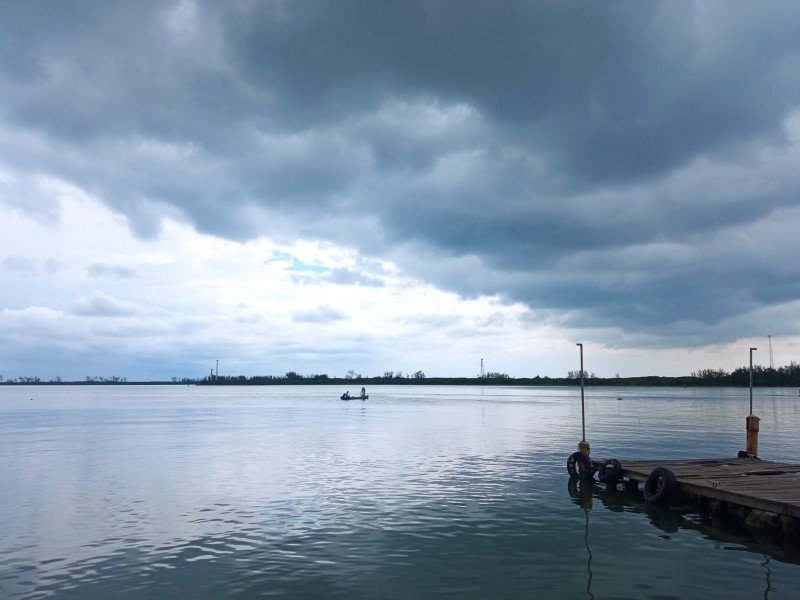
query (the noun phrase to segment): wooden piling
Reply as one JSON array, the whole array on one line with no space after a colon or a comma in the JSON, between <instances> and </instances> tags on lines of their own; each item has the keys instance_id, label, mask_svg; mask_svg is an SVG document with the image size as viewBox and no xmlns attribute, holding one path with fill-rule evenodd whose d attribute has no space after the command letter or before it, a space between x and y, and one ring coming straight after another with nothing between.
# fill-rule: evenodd
<instances>
[{"instance_id":1,"label":"wooden piling","mask_svg":"<svg viewBox=\"0 0 800 600\"><path fill-rule=\"evenodd\" d=\"M578 444L577 448L579 452L588 456L590 455L590 445L585 439L578 443Z\"/></svg>"},{"instance_id":2,"label":"wooden piling","mask_svg":"<svg viewBox=\"0 0 800 600\"><path fill-rule=\"evenodd\" d=\"M746 417L746 453L752 457L757 457L758 453L758 444L759 426L760 418L751 414Z\"/></svg>"}]
</instances>

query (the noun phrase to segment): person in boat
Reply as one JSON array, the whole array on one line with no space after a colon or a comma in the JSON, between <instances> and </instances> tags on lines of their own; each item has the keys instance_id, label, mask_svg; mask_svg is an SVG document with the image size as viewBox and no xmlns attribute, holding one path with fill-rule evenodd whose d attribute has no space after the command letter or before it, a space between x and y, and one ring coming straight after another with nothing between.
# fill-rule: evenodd
<instances>
[{"instance_id":1,"label":"person in boat","mask_svg":"<svg viewBox=\"0 0 800 600\"><path fill-rule=\"evenodd\" d=\"M344 397L346 398L350 398L350 395L349 390L345 392Z\"/></svg>"},{"instance_id":2,"label":"person in boat","mask_svg":"<svg viewBox=\"0 0 800 600\"><path fill-rule=\"evenodd\" d=\"M361 390L361 396L362 398L366 396L366 392L365 387L362 387Z\"/></svg>"}]
</instances>

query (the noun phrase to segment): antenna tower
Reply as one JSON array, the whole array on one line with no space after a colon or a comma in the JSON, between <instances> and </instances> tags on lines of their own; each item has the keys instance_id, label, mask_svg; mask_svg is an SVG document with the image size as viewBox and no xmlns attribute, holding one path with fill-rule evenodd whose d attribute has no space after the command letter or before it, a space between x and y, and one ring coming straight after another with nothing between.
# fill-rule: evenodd
<instances>
[{"instance_id":1,"label":"antenna tower","mask_svg":"<svg viewBox=\"0 0 800 600\"><path fill-rule=\"evenodd\" d=\"M481 358L481 368L480 377L483 378L485 377L484 370L484 360L485 359Z\"/></svg>"},{"instance_id":2,"label":"antenna tower","mask_svg":"<svg viewBox=\"0 0 800 600\"><path fill-rule=\"evenodd\" d=\"M218 378L218 371L219 361L217 358L216 363L216 369L215 378Z\"/></svg>"},{"instance_id":3,"label":"antenna tower","mask_svg":"<svg viewBox=\"0 0 800 600\"><path fill-rule=\"evenodd\" d=\"M769 347L770 369L774 369L773 352L772 350L771 335L768 335L769 345Z\"/></svg>"}]
</instances>

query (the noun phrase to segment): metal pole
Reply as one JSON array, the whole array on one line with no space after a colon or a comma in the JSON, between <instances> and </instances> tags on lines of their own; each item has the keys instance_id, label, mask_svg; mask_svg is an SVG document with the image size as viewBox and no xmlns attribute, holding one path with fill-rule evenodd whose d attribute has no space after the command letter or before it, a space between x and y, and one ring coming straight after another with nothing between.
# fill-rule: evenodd
<instances>
[{"instance_id":1,"label":"metal pole","mask_svg":"<svg viewBox=\"0 0 800 600\"><path fill-rule=\"evenodd\" d=\"M769 347L770 367L770 369L774 369L773 350L772 351L771 335L768 335Z\"/></svg>"},{"instance_id":2,"label":"metal pole","mask_svg":"<svg viewBox=\"0 0 800 600\"><path fill-rule=\"evenodd\" d=\"M581 393L582 424L582 441L586 441L585 428L585 414L584 391L584 374L583 351L583 343L576 343L580 348L580 371Z\"/></svg>"},{"instance_id":3,"label":"metal pole","mask_svg":"<svg viewBox=\"0 0 800 600\"><path fill-rule=\"evenodd\" d=\"M753 358L752 360L753 355L753 351L758 349L751 346L749 355L750 357L750 362L749 385L750 389L749 390L750 410L749 414L753 416L753 395L752 397L753 389L752 391L753 385Z\"/></svg>"}]
</instances>

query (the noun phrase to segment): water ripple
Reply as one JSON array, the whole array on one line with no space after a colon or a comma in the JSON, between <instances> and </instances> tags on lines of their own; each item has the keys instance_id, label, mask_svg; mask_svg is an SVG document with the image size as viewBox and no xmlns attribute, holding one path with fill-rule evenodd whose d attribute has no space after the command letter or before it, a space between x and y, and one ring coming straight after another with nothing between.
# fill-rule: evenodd
<instances>
[{"instance_id":1,"label":"water ripple","mask_svg":"<svg viewBox=\"0 0 800 600\"><path fill-rule=\"evenodd\" d=\"M0 426L0 476L10 492L0 530L0 597L24 599L320 597L588 597L643 598L754 597L765 556L746 540L713 538L699 521L649 509L639 500L606 492L603 486L568 485L564 463L580 432L580 414L568 390L501 389L479 396L475 390L436 388L433 401L416 389L398 388L391 398L376 393L376 402L353 407L307 391L291 400L253 396L254 390L230 390L224 397L162 399L134 408L101 398L83 408L7 412ZM729 414L736 397L723 396L707 403L674 391L662 399L625 389L622 402L613 390L591 400L587 417L594 454L643 458L713 452L740 445L744 421ZM768 576L788 592L774 591L770 598L788 597L800 584L800 567L774 552ZM800 412L787 407L785 420L770 419L776 453L789 453ZM222 393L218 390L184 390L180 393ZM781 413L788 399L774 399Z\"/></svg>"}]
</instances>

